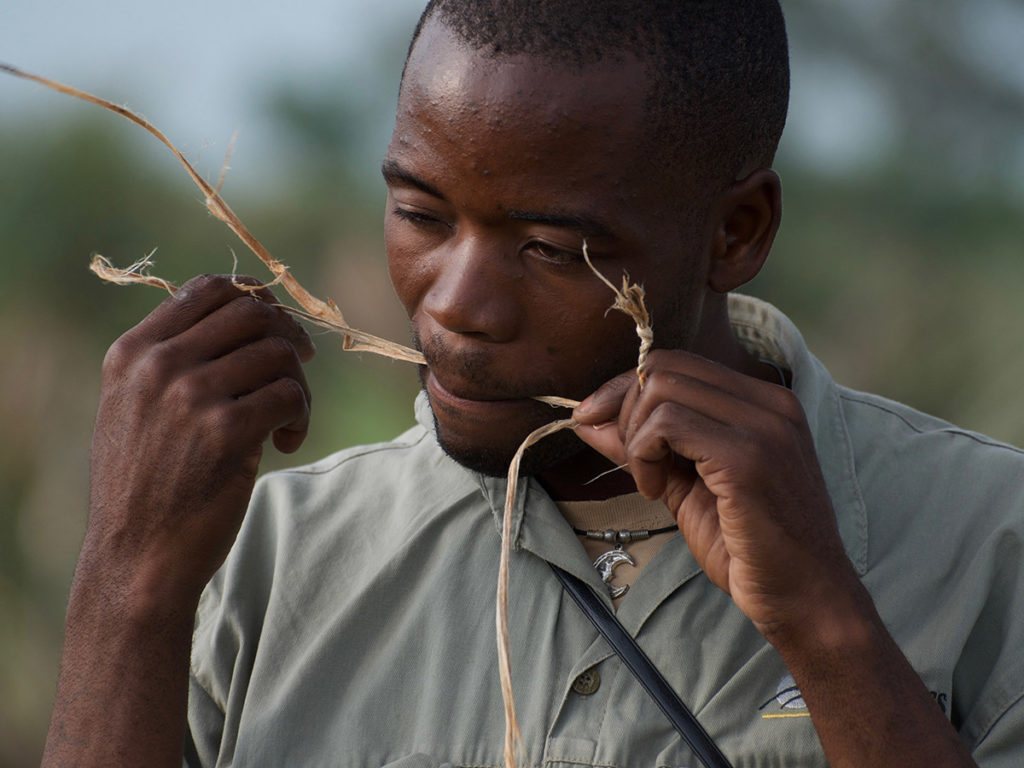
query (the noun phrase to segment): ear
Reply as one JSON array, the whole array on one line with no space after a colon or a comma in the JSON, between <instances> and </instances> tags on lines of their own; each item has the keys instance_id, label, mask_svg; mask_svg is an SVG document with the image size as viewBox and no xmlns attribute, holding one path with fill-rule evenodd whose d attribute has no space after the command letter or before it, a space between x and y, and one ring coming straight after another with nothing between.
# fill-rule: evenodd
<instances>
[{"instance_id":1,"label":"ear","mask_svg":"<svg viewBox=\"0 0 1024 768\"><path fill-rule=\"evenodd\" d=\"M723 193L718 206L708 278L708 286L717 293L726 293L746 283L759 273L768 256L781 220L781 181L773 169L761 168L734 183Z\"/></svg>"}]
</instances>

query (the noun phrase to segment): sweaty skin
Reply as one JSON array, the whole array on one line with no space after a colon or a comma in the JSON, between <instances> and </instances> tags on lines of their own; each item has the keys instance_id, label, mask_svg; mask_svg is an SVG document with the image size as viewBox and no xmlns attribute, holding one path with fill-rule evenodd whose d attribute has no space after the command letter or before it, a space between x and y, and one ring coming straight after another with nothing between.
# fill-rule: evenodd
<instances>
[{"instance_id":1,"label":"sweaty skin","mask_svg":"<svg viewBox=\"0 0 1024 768\"><path fill-rule=\"evenodd\" d=\"M547 64L522 56L494 60L449 41L444 29L432 24L424 30L406 68L392 140L382 169L388 188L385 233L391 277L428 363L423 375L443 446L459 460L500 477L526 434L559 414L529 397L552 394L580 400L610 378L636 364L637 344L630 319L607 311L614 297L581 259L584 238L596 267L618 281L623 270L645 287L659 345L691 349L754 374L759 367L735 343L725 319L725 296L707 291L711 211L707 202L696 200L683 211L676 204L680 184L656 173L662 158L639 149L635 138L646 133L643 92L634 85L644 70L637 60L609 61L582 72L552 72ZM526 457L551 487L574 485L576 495L630 489L629 478L609 476L608 486L583 489L582 482L608 466L567 434L542 443ZM778 181L769 173L757 176L770 187Z\"/></svg>"},{"instance_id":2,"label":"sweaty skin","mask_svg":"<svg viewBox=\"0 0 1024 768\"><path fill-rule=\"evenodd\" d=\"M421 371L444 448L465 462L500 475L523 436L559 413L528 398L552 394L586 399L572 414L583 425L577 435L538 453L533 469L555 499L601 498L637 489L669 506L698 562L780 652L804 696L831 766L973 766L955 733L889 636L844 553L800 404L769 369L740 348L730 331L724 295L754 277L769 252L780 218L780 181L769 168L742 168L715 189L693 189L685 172L666 174L662 150L644 126L644 66L629 58L573 69L526 56L493 57L465 47L435 20L427 24L409 59L383 175L388 186L386 237L390 273L429 365ZM270 294L243 295L225 278L203 277L190 283L119 340L108 355L94 441L90 520L69 603L64 657L44 764L181 766L191 630L200 590L227 553L241 522L267 436L283 451L298 447L309 420L309 396L300 364L313 354L307 335L270 304ZM642 393L633 373L637 345L630 320L606 312L611 295L581 260L584 237L597 267L616 281L624 270L646 287L657 344ZM614 463L628 467L586 487L583 483Z\"/></svg>"}]
</instances>

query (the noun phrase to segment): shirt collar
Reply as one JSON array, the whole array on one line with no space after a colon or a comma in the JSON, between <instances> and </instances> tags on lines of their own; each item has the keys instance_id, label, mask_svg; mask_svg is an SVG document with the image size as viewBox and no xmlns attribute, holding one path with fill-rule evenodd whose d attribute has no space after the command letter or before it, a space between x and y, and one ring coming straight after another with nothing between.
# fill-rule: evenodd
<instances>
[{"instance_id":1,"label":"shirt collar","mask_svg":"<svg viewBox=\"0 0 1024 768\"><path fill-rule=\"evenodd\" d=\"M792 390L803 406L847 555L862 576L867 570L867 532L866 509L857 480L852 446L847 429L838 388L822 364L809 351L800 332L788 318L771 304L752 297L730 293L728 307L731 324L738 340L752 353L775 362L792 373ZM512 526L514 548L524 547L589 581L594 574L585 557L579 556L579 549L570 528L537 482L531 479L520 482ZM477 475L477 480L494 513L496 524L500 532L506 484L505 479ZM425 393L421 391L415 400L416 421L433 433L434 422ZM531 511L528 531L524 533L524 515L528 505Z\"/></svg>"},{"instance_id":2,"label":"shirt collar","mask_svg":"<svg viewBox=\"0 0 1024 768\"><path fill-rule=\"evenodd\" d=\"M574 574L602 592L600 580L571 529L539 482L532 478L522 478L519 482L512 522L512 545L514 550L526 549ZM491 477L468 470L463 470L472 475L493 514L496 531L500 537L507 482L504 477ZM436 427L425 391L421 390L416 397L414 408L417 422L436 438ZM524 525L527 507L530 512L528 525Z\"/></svg>"}]
</instances>

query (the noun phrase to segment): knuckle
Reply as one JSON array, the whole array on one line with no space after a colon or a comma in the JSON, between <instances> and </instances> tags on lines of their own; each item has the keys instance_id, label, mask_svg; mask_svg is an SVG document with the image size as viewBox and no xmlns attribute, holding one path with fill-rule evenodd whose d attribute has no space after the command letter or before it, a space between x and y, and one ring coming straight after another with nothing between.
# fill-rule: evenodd
<instances>
[{"instance_id":1,"label":"knuckle","mask_svg":"<svg viewBox=\"0 0 1024 768\"><path fill-rule=\"evenodd\" d=\"M644 432L648 439L655 438L671 443L675 443L692 429L692 425L689 413L685 407L675 402L667 401L661 403L653 409L648 418Z\"/></svg>"},{"instance_id":2,"label":"knuckle","mask_svg":"<svg viewBox=\"0 0 1024 768\"><path fill-rule=\"evenodd\" d=\"M290 363L297 360L297 353L292 343L287 339L276 335L266 337L262 342L265 352L273 361L281 363Z\"/></svg>"},{"instance_id":3,"label":"knuckle","mask_svg":"<svg viewBox=\"0 0 1024 768\"><path fill-rule=\"evenodd\" d=\"M165 342L148 347L137 359L135 365L138 377L145 383L152 387L165 388L172 378L177 367L176 357L173 344Z\"/></svg>"},{"instance_id":4,"label":"knuckle","mask_svg":"<svg viewBox=\"0 0 1024 768\"><path fill-rule=\"evenodd\" d=\"M272 384L272 392L282 409L299 412L306 408L307 401L305 391L299 381L291 377L282 377Z\"/></svg>"},{"instance_id":5,"label":"knuckle","mask_svg":"<svg viewBox=\"0 0 1024 768\"><path fill-rule=\"evenodd\" d=\"M229 303L228 308L238 322L243 323L254 331L261 333L266 333L272 328L276 314L276 310L266 302L259 299L256 295L251 293L242 292Z\"/></svg>"},{"instance_id":6,"label":"knuckle","mask_svg":"<svg viewBox=\"0 0 1024 768\"><path fill-rule=\"evenodd\" d=\"M644 388L648 397L652 397L656 399L669 398L673 392L688 381L689 377L683 374L669 370L656 369L648 371Z\"/></svg>"},{"instance_id":7,"label":"knuckle","mask_svg":"<svg viewBox=\"0 0 1024 768\"><path fill-rule=\"evenodd\" d=\"M196 375L178 377L171 381L166 388L166 397L173 406L185 413L193 411L198 403L202 401L208 389L204 382Z\"/></svg>"},{"instance_id":8,"label":"knuckle","mask_svg":"<svg viewBox=\"0 0 1024 768\"><path fill-rule=\"evenodd\" d=\"M662 432L679 424L682 420L682 413L683 409L681 405L673 401L664 401L657 404L652 410L647 420L652 427Z\"/></svg>"},{"instance_id":9,"label":"knuckle","mask_svg":"<svg viewBox=\"0 0 1024 768\"><path fill-rule=\"evenodd\" d=\"M104 357L102 364L102 372L105 377L117 376L129 367L136 354L135 343L130 332L121 336L110 345Z\"/></svg>"},{"instance_id":10,"label":"knuckle","mask_svg":"<svg viewBox=\"0 0 1024 768\"><path fill-rule=\"evenodd\" d=\"M180 289L175 293L172 299L180 303L188 304L194 301L200 296L214 290L218 289L220 281L218 280L218 276L210 274L202 274L192 278L182 285Z\"/></svg>"},{"instance_id":11,"label":"knuckle","mask_svg":"<svg viewBox=\"0 0 1024 768\"><path fill-rule=\"evenodd\" d=\"M762 431L747 430L743 435L744 439L737 444L735 450L735 456L744 458L743 464L758 465L771 462L783 455L780 451L782 447L776 434L768 434Z\"/></svg>"},{"instance_id":12,"label":"knuckle","mask_svg":"<svg viewBox=\"0 0 1024 768\"><path fill-rule=\"evenodd\" d=\"M234 407L234 403L224 403L215 407L211 407L205 411L200 419L204 436L215 455L224 455L232 451L240 430L244 425L245 421Z\"/></svg>"},{"instance_id":13,"label":"knuckle","mask_svg":"<svg viewBox=\"0 0 1024 768\"><path fill-rule=\"evenodd\" d=\"M784 407L780 405L768 412L760 428L746 430L745 442L749 450L766 457L777 459L782 456L793 446L798 445L803 440L803 412L797 402L795 411L791 405Z\"/></svg>"},{"instance_id":14,"label":"knuckle","mask_svg":"<svg viewBox=\"0 0 1024 768\"><path fill-rule=\"evenodd\" d=\"M209 273L205 273L196 276L187 281L175 295L187 297L190 293L204 292L210 290L221 288L230 281L223 276Z\"/></svg>"},{"instance_id":15,"label":"knuckle","mask_svg":"<svg viewBox=\"0 0 1024 768\"><path fill-rule=\"evenodd\" d=\"M788 389L784 389L779 387L777 392L772 393L775 399L775 410L790 424L796 426L802 425L806 420L805 412L801 403L794 393Z\"/></svg>"},{"instance_id":16,"label":"knuckle","mask_svg":"<svg viewBox=\"0 0 1024 768\"><path fill-rule=\"evenodd\" d=\"M235 284L238 284L256 287L262 286L262 282L253 276L245 274L237 275L229 280Z\"/></svg>"},{"instance_id":17,"label":"knuckle","mask_svg":"<svg viewBox=\"0 0 1024 768\"><path fill-rule=\"evenodd\" d=\"M210 274L202 274L191 279L182 286L171 298L184 308L212 303L217 304L224 302L230 297L238 293L229 276Z\"/></svg>"},{"instance_id":18,"label":"knuckle","mask_svg":"<svg viewBox=\"0 0 1024 768\"><path fill-rule=\"evenodd\" d=\"M649 352L648 359L648 364L650 369L655 369L663 367L674 355L674 350L658 349L653 349Z\"/></svg>"}]
</instances>

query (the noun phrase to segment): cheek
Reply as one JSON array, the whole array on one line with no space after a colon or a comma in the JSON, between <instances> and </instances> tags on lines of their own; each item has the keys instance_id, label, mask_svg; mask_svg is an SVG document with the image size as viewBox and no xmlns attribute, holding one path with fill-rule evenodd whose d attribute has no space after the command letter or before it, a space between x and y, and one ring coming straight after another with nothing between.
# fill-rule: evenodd
<instances>
[{"instance_id":1,"label":"cheek","mask_svg":"<svg viewBox=\"0 0 1024 768\"><path fill-rule=\"evenodd\" d=\"M647 305L651 315L651 322L654 335L655 347L693 350L698 334L702 328L706 294L703 288L703 276L692 270L680 273L660 284L648 289Z\"/></svg>"},{"instance_id":2,"label":"cheek","mask_svg":"<svg viewBox=\"0 0 1024 768\"><path fill-rule=\"evenodd\" d=\"M615 299L603 286L577 285L574 291L565 291L558 297L552 297L544 317L538 318L537 333L545 339L542 362L544 366L561 370L567 378L576 381L573 394L584 397L607 379L635 365L639 342L635 333L635 325L631 319L616 310L606 312Z\"/></svg>"},{"instance_id":3,"label":"cheek","mask_svg":"<svg viewBox=\"0 0 1024 768\"><path fill-rule=\"evenodd\" d=\"M385 250L390 278L396 293L410 318L419 306L430 282L430 274L428 252L413 238L408 236L407 229L396 225L389 215L385 223Z\"/></svg>"}]
</instances>

